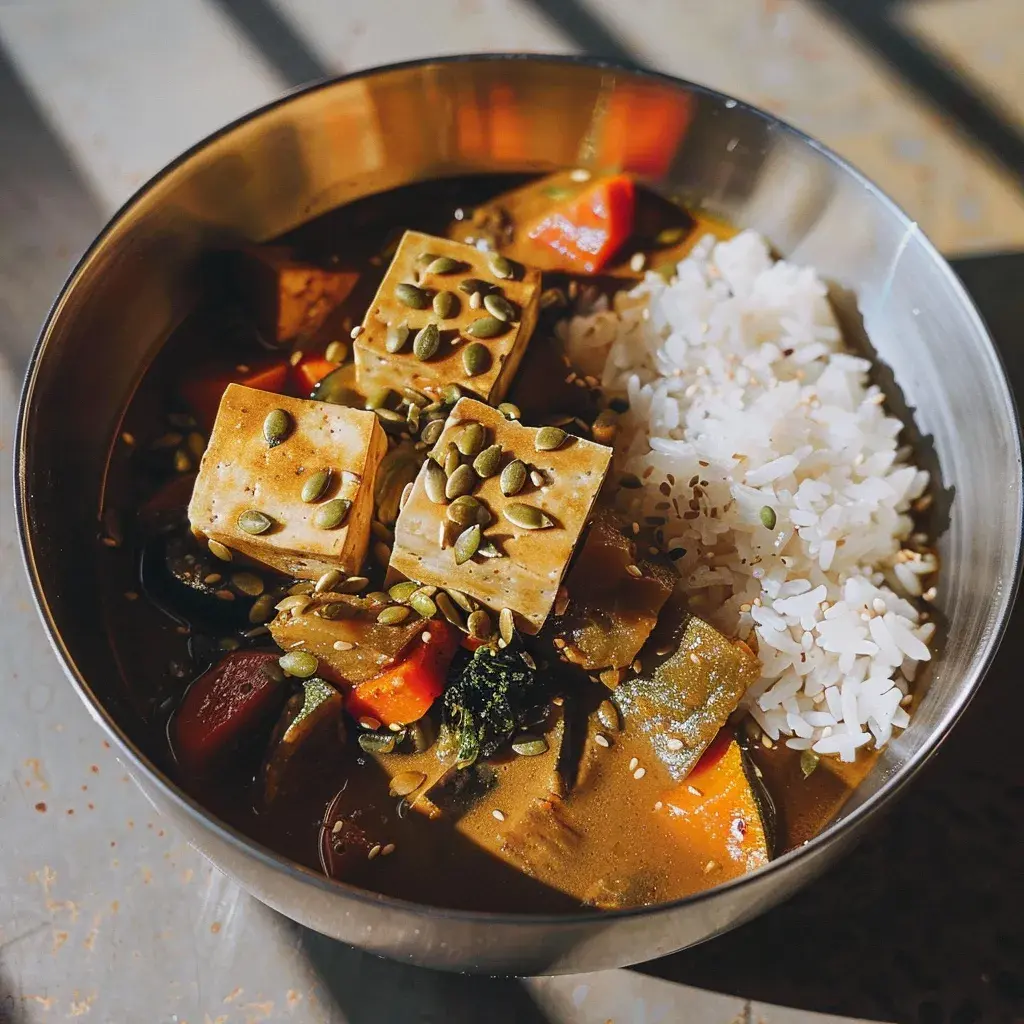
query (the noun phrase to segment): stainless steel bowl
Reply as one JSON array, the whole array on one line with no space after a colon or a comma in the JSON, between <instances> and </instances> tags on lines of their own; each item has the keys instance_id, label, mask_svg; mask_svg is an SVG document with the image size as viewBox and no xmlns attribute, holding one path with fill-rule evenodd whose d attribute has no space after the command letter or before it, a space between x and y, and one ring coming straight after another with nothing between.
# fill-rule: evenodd
<instances>
[{"instance_id":1,"label":"stainless steel bowl","mask_svg":"<svg viewBox=\"0 0 1024 1024\"><path fill-rule=\"evenodd\" d=\"M1017 419L1007 381L986 329L960 283L920 230L875 187L822 146L760 111L686 82L575 59L508 56L427 61L381 69L314 86L263 108L201 143L155 177L110 222L67 282L43 330L25 385L17 442L17 504L25 558L45 625L73 686L120 751L146 795L211 860L261 900L300 923L379 954L444 969L527 974L587 971L643 961L695 944L749 918L787 897L836 858L932 755L977 688L997 648L1015 592L1021 531L1022 485ZM200 256L209 249L245 240L266 240L351 199L426 178L475 172L542 170L575 165L616 166L642 170L670 194L765 235L786 257L815 266L836 284L836 300L857 329L848 298L854 293L868 333L937 462L950 511L940 543L943 566L938 607L946 622L944 641L911 727L896 739L835 822L815 840L742 879L676 903L635 911L552 917L449 912L383 897L335 884L282 859L217 821L157 770L139 745L141 730L119 692L119 674L95 597L99 530L108 453L128 398L150 360L198 295Z\"/></svg>"}]
</instances>

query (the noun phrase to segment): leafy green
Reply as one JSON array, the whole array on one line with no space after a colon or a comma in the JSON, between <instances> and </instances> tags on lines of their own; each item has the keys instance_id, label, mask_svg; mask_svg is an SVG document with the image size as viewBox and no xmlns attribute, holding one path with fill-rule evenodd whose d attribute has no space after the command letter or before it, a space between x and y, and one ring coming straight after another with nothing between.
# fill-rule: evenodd
<instances>
[{"instance_id":1,"label":"leafy green","mask_svg":"<svg viewBox=\"0 0 1024 1024\"><path fill-rule=\"evenodd\" d=\"M490 756L506 743L521 724L527 712L540 701L537 673L527 665L518 651L510 647L500 650L485 645L479 649L450 680L443 699L442 725L438 743L438 756L444 761L454 758L459 769L472 764L477 758Z\"/></svg>"}]
</instances>

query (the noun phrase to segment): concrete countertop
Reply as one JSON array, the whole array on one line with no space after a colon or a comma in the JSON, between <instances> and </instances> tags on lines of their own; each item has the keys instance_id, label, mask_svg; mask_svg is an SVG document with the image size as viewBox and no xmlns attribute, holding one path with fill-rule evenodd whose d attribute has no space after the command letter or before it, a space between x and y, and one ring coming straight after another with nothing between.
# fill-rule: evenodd
<instances>
[{"instance_id":1,"label":"concrete countertop","mask_svg":"<svg viewBox=\"0 0 1024 1024\"><path fill-rule=\"evenodd\" d=\"M528 982L458 978L385 963L301 929L255 902L195 853L143 800L65 681L38 623L17 551L10 460L17 392L35 334L65 274L106 218L148 176L195 140L308 76L434 53L496 49L568 51L603 43L656 67L707 83L769 108L838 149L890 192L949 254L976 254L1024 248L1023 168L1012 166L1012 131L978 140L936 114L926 98L864 47L864 25L843 15L849 4L786 0L653 0L569 2L530 0L435 0L424 25L421 3L371 0L250 0L44 0L0 7L0 445L0 580L3 713L0 717L0 1023L64 1020L217 1024L266 1021L511 1021L792 1024L842 1019L809 1016L806 1007L879 1020L990 1021L1022 1017L1024 940L1019 864L1024 809L1011 729L1019 716L995 711L1020 700L1010 651L935 766L881 828L838 869L785 907L706 947L630 971ZM1021 127L1024 10L1018 0L919 0L888 12L916 47L956 62L999 113L993 124ZM1024 262L977 257L958 265L997 333L1014 340L1024 307L1010 305Z\"/></svg>"}]
</instances>

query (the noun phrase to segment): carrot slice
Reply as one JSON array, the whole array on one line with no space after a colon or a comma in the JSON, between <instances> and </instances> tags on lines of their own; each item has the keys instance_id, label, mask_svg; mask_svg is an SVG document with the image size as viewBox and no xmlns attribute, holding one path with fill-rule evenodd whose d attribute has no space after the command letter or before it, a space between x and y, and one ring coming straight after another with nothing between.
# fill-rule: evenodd
<instances>
[{"instance_id":1,"label":"carrot slice","mask_svg":"<svg viewBox=\"0 0 1024 1024\"><path fill-rule=\"evenodd\" d=\"M694 853L705 861L707 873L719 881L750 871L767 863L770 858L770 840L760 803L748 777L739 743L724 729L707 749L684 783L663 795L657 812Z\"/></svg>"},{"instance_id":2,"label":"carrot slice","mask_svg":"<svg viewBox=\"0 0 1024 1024\"><path fill-rule=\"evenodd\" d=\"M287 386L289 366L287 362L276 360L241 370L237 367L221 368L216 371L189 377L182 382L180 389L181 394L203 428L208 431L212 428L224 392L230 383L235 383L259 390L281 394Z\"/></svg>"},{"instance_id":3,"label":"carrot slice","mask_svg":"<svg viewBox=\"0 0 1024 1024\"><path fill-rule=\"evenodd\" d=\"M413 642L408 654L396 665L381 675L358 685L349 694L345 710L356 719L367 717L376 719L385 725L410 723L422 717L444 690L448 668L460 642L460 633L440 620L431 620L426 630L430 635L430 641L425 643L418 636Z\"/></svg>"},{"instance_id":4,"label":"carrot slice","mask_svg":"<svg viewBox=\"0 0 1024 1024\"><path fill-rule=\"evenodd\" d=\"M308 397L317 384L340 365L319 357L309 357L302 360L293 369L293 386L296 392L303 397Z\"/></svg>"},{"instance_id":5,"label":"carrot slice","mask_svg":"<svg viewBox=\"0 0 1024 1024\"><path fill-rule=\"evenodd\" d=\"M535 243L554 249L564 260L564 271L592 274L604 267L632 232L635 206L635 193L633 180L627 174L601 179L564 205L556 207L544 216L528 231L528 235Z\"/></svg>"}]
</instances>

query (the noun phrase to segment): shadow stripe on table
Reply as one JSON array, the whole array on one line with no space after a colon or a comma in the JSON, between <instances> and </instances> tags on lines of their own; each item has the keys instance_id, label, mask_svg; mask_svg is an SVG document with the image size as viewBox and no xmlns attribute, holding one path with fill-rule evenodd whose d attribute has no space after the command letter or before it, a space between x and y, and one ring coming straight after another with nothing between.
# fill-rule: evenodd
<instances>
[{"instance_id":1,"label":"shadow stripe on table","mask_svg":"<svg viewBox=\"0 0 1024 1024\"><path fill-rule=\"evenodd\" d=\"M585 54L593 56L607 58L642 68L647 64L600 18L581 0L519 0L525 6L529 6L544 17L548 22L559 30Z\"/></svg>"}]
</instances>

